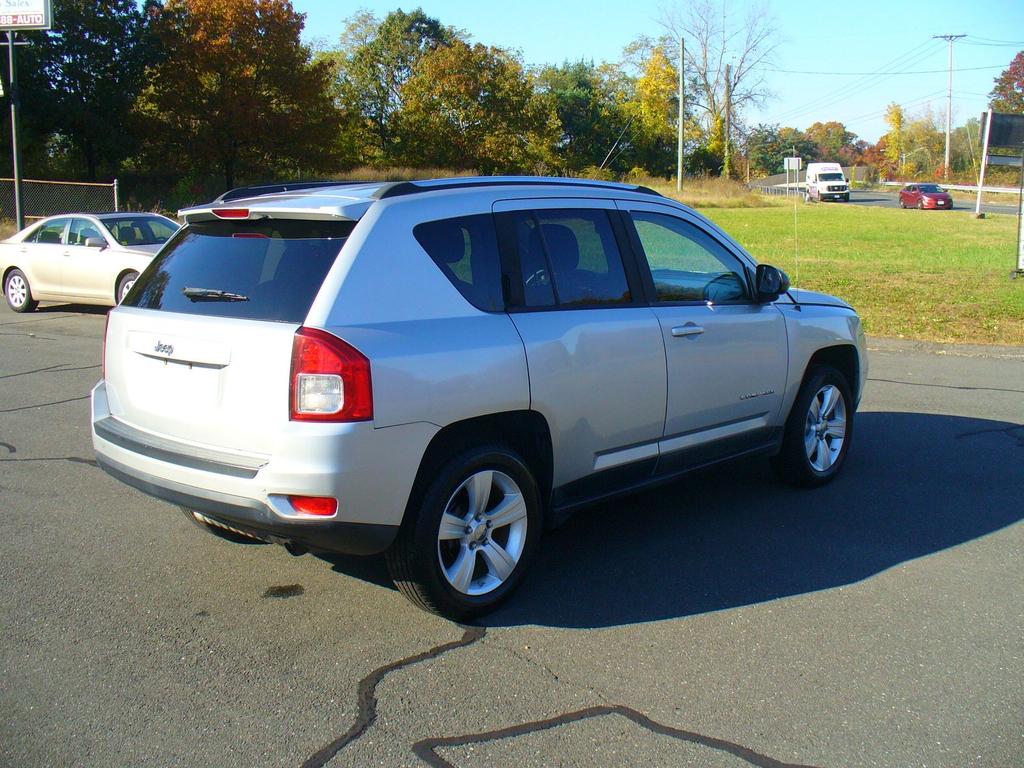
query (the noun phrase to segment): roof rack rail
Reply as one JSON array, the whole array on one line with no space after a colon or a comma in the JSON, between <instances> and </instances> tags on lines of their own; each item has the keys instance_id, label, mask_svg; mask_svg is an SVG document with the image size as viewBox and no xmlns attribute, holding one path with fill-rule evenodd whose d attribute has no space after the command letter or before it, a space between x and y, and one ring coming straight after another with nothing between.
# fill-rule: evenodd
<instances>
[{"instance_id":1,"label":"roof rack rail","mask_svg":"<svg viewBox=\"0 0 1024 768\"><path fill-rule=\"evenodd\" d=\"M386 199L439 190L492 186L557 186L614 189L663 197L660 193L646 186L586 179L576 179L553 177L467 177L459 179L443 179L399 182L384 185L373 195L379 199Z\"/></svg>"},{"instance_id":2,"label":"roof rack rail","mask_svg":"<svg viewBox=\"0 0 1024 768\"><path fill-rule=\"evenodd\" d=\"M296 181L234 188L224 193L212 202L217 203L222 203L240 199L264 195L320 188L371 184L374 182L356 181Z\"/></svg>"}]
</instances>

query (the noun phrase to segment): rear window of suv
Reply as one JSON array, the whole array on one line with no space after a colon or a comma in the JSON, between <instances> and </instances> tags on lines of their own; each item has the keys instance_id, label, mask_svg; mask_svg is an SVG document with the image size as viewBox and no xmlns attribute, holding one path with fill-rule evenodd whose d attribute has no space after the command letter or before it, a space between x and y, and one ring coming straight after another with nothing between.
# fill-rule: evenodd
<instances>
[{"instance_id":1,"label":"rear window of suv","mask_svg":"<svg viewBox=\"0 0 1024 768\"><path fill-rule=\"evenodd\" d=\"M178 313L298 323L304 320L323 280L355 225L352 221L262 220L258 221L193 223L178 232L138 280L123 303L127 306Z\"/></svg>"}]
</instances>

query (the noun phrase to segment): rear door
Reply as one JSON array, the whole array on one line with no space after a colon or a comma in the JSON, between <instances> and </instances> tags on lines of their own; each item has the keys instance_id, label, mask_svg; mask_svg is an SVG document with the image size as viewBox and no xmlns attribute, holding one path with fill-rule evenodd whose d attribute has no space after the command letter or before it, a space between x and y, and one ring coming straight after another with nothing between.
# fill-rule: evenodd
<instances>
[{"instance_id":1,"label":"rear door","mask_svg":"<svg viewBox=\"0 0 1024 768\"><path fill-rule=\"evenodd\" d=\"M788 358L787 336L783 314L773 305L754 302L746 261L698 218L668 207L655 204L627 202L619 204L628 211L635 246L642 254L641 265L664 341L668 368L668 395L660 469L670 471L731 455L766 444L778 418L787 378Z\"/></svg>"},{"instance_id":2,"label":"rear door","mask_svg":"<svg viewBox=\"0 0 1024 768\"><path fill-rule=\"evenodd\" d=\"M347 221L301 221L268 219L257 221L195 223L180 231L139 278L129 299L110 313L106 352L107 389L113 416L135 427L177 440L252 453L271 453L277 432L289 419L289 374L293 339L354 224Z\"/></svg>"},{"instance_id":3,"label":"rear door","mask_svg":"<svg viewBox=\"0 0 1024 768\"><path fill-rule=\"evenodd\" d=\"M610 478L609 486L648 477L653 470L664 419L666 386L665 353L658 322L650 308L642 304L639 280L622 257L625 236L611 201L543 199L501 202L495 206L510 286L510 315L526 347L530 382L531 407L545 416L551 429L555 470L554 485L562 487L556 503L601 493L602 478Z\"/></svg>"},{"instance_id":4,"label":"rear door","mask_svg":"<svg viewBox=\"0 0 1024 768\"><path fill-rule=\"evenodd\" d=\"M51 294L60 294L62 290L62 276L65 246L65 231L71 219L64 217L46 223L21 245L21 252L15 261L27 274L34 294L46 293Z\"/></svg>"}]
</instances>

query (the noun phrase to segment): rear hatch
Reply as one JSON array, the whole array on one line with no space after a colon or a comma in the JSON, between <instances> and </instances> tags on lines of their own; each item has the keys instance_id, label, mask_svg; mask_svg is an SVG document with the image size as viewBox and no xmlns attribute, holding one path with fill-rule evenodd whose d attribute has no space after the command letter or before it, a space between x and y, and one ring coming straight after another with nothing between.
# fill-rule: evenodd
<instances>
[{"instance_id":1,"label":"rear hatch","mask_svg":"<svg viewBox=\"0 0 1024 768\"><path fill-rule=\"evenodd\" d=\"M112 416L132 427L176 440L251 454L270 454L278 431L289 420L289 377L293 339L355 222L349 221L307 221L266 218L254 221L201 221L181 229L140 277L123 303L109 314L105 353L105 378Z\"/></svg>"}]
</instances>

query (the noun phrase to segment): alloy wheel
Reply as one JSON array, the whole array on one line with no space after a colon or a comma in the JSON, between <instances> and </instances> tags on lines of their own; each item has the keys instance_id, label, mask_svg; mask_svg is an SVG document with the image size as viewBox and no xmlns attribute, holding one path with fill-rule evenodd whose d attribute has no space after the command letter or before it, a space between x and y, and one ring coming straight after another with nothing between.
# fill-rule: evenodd
<instances>
[{"instance_id":1,"label":"alloy wheel","mask_svg":"<svg viewBox=\"0 0 1024 768\"><path fill-rule=\"evenodd\" d=\"M820 388L811 401L806 418L804 440L806 456L812 468L818 472L826 472L835 464L842 450L846 434L847 412L844 398L839 388L831 384L826 384Z\"/></svg>"},{"instance_id":2,"label":"alloy wheel","mask_svg":"<svg viewBox=\"0 0 1024 768\"><path fill-rule=\"evenodd\" d=\"M438 560L445 579L457 592L473 596L484 595L500 587L512 574L523 555L527 540L527 506L521 489L509 475L497 470L481 470L473 474L460 484L447 503L441 518L437 539Z\"/></svg>"}]
</instances>

